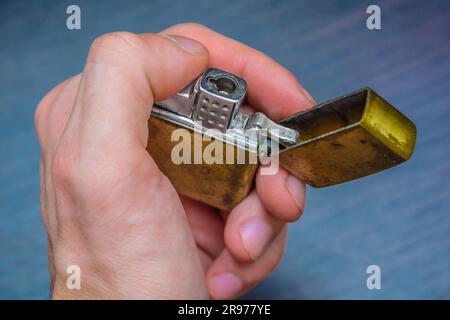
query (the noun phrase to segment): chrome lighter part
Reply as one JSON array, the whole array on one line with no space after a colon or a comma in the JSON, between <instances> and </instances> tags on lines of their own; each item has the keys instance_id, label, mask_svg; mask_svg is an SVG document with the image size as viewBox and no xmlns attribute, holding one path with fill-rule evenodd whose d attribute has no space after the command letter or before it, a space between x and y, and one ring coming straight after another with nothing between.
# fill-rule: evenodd
<instances>
[{"instance_id":1,"label":"chrome lighter part","mask_svg":"<svg viewBox=\"0 0 450 320\"><path fill-rule=\"evenodd\" d=\"M194 121L192 118L182 116L173 112L155 105L152 109L152 116L159 118L179 126L183 128L187 129L210 136L223 142L230 143L247 150L256 152L258 149L258 136L253 131L244 129L248 120L249 115L241 111L240 110L233 121L233 125L224 133L216 129L206 128L202 126L201 122Z\"/></svg>"},{"instance_id":2,"label":"chrome lighter part","mask_svg":"<svg viewBox=\"0 0 450 320\"><path fill-rule=\"evenodd\" d=\"M157 105L164 109L168 110L185 117L191 117L195 100L196 94L195 90L196 84L195 82L192 82L184 88L173 96L163 101L157 102Z\"/></svg>"},{"instance_id":3,"label":"chrome lighter part","mask_svg":"<svg viewBox=\"0 0 450 320\"><path fill-rule=\"evenodd\" d=\"M253 128L258 129L267 129L269 136L272 140L278 141L282 146L288 147L298 142L299 136L299 132L293 129L279 125L273 121L264 114L259 112L254 113L256 114L251 115L247 123L246 129L251 129Z\"/></svg>"},{"instance_id":4,"label":"chrome lighter part","mask_svg":"<svg viewBox=\"0 0 450 320\"><path fill-rule=\"evenodd\" d=\"M231 122L234 117L238 112L246 94L247 86L244 80L230 73L216 69L210 67L203 75L198 83L198 90L197 105L193 113L193 120L202 122L202 127L214 129L224 132L228 129Z\"/></svg>"},{"instance_id":5,"label":"chrome lighter part","mask_svg":"<svg viewBox=\"0 0 450 320\"><path fill-rule=\"evenodd\" d=\"M262 113L258 112L251 115L240 109L245 97L247 86L245 80L227 72L218 69L210 68L200 77L188 85L181 91L168 99L155 103L152 110L152 115L185 128L200 132L217 139L256 152L260 149L261 133L267 132L268 138L273 140L285 147L289 147L298 141L299 135L297 131L277 124Z\"/></svg>"}]
</instances>

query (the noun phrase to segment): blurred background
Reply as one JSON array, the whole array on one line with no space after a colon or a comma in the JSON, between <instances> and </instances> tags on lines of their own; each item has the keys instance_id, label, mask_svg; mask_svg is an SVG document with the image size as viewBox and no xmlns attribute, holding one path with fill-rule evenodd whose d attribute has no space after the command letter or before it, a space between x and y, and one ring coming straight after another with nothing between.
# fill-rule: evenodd
<instances>
[{"instance_id":1,"label":"blurred background","mask_svg":"<svg viewBox=\"0 0 450 320\"><path fill-rule=\"evenodd\" d=\"M291 225L286 254L281 264L265 282L246 294L244 298L291 299L387 299L450 298L450 115L450 1L281 1L269 0L231 1L131 1L69 1L53 0L31 1L1 1L0 13L0 299L45 299L49 297L45 232L40 219L38 166L39 150L33 124L34 109L41 97L55 85L70 76L81 71L90 44L97 36L110 31L155 32L174 24L189 21L199 22L268 54L292 71L319 102L333 98L367 85L372 87L416 123L418 130L417 148L410 161L396 168L350 183L324 189L308 189L307 207L301 221ZM76 3L81 9L81 30L67 30L66 25L66 7ZM381 7L381 30L367 30L366 25L366 9L372 3ZM368 290L366 268L373 263L381 267L381 290Z\"/></svg>"}]
</instances>

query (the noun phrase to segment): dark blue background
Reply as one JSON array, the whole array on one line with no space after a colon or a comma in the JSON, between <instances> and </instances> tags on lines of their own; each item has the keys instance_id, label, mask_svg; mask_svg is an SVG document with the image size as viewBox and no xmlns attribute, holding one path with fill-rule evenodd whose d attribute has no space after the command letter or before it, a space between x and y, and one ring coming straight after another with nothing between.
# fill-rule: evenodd
<instances>
[{"instance_id":1,"label":"dark blue background","mask_svg":"<svg viewBox=\"0 0 450 320\"><path fill-rule=\"evenodd\" d=\"M444 1L209 1L15 1L0 2L0 298L47 298L48 284L45 234L39 215L38 147L33 126L33 112L40 98L57 83L81 70L90 44L94 38L103 33L120 30L136 32L158 31L173 24L186 21L199 22L267 53L291 70L319 102L367 85L371 86L414 121L418 128L417 148L411 160L397 168L344 185L318 190L309 189L306 212L301 221L292 225L285 257L271 277L246 296L254 298L369 298L450 298L450 150L448 142L450 131L450 1ZM367 5L376 3L382 8L382 31L370 31L365 27ZM66 30L66 6L74 3L81 7L82 31ZM380 265L382 272L382 290L368 290L366 286L366 267L372 264Z\"/></svg>"}]
</instances>

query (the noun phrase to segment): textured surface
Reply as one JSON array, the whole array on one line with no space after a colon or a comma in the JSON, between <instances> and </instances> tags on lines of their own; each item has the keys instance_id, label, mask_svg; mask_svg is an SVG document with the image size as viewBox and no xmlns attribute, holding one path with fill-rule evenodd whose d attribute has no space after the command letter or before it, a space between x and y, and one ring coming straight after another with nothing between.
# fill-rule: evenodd
<instances>
[{"instance_id":1,"label":"textured surface","mask_svg":"<svg viewBox=\"0 0 450 320\"><path fill-rule=\"evenodd\" d=\"M0 298L47 298L48 279L46 267L46 240L39 216L38 193L38 148L33 128L33 111L41 96L57 83L81 70L90 42L100 34L118 29L136 32L156 31L178 22L193 21L199 22L266 52L293 71L319 102L367 85L371 86L416 123L418 128L418 141L415 153L409 162L389 171L345 185L317 190L308 189L308 204L302 221L291 226L286 257L270 278L245 296L255 298L450 298L450 149L448 138L450 131L450 3L446 1L377 1L382 11L382 31L370 31L365 26L368 1L195 1L195 6L183 1L16 1L2 1L0 9L0 151L0 216ZM65 26L65 8L72 3L80 4L82 12L82 31L68 31ZM369 291L366 287L366 267L371 264L380 265L382 272L382 290Z\"/></svg>"}]
</instances>

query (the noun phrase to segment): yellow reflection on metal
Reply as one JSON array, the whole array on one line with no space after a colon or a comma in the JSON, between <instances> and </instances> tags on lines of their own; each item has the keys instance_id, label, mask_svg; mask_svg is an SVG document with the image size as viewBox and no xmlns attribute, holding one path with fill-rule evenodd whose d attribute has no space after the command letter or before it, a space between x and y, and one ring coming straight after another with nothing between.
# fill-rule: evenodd
<instances>
[{"instance_id":1,"label":"yellow reflection on metal","mask_svg":"<svg viewBox=\"0 0 450 320\"><path fill-rule=\"evenodd\" d=\"M324 187L363 177L396 165L409 159L413 151L416 137L416 127L411 121L369 88L365 88L346 96L319 105L311 109L293 116L280 122L280 124L300 131L300 141L295 145L280 152L280 164L292 173L307 183L315 187Z\"/></svg>"}]
</instances>

